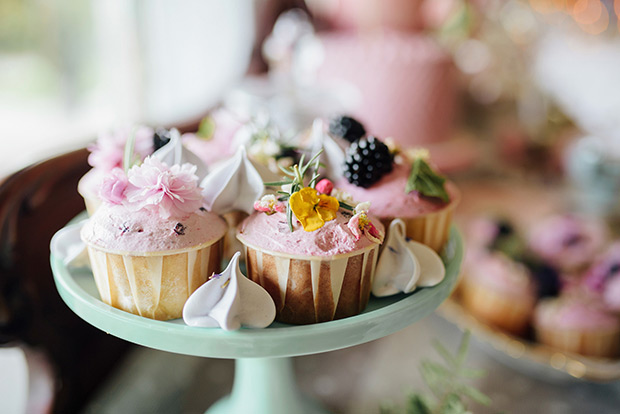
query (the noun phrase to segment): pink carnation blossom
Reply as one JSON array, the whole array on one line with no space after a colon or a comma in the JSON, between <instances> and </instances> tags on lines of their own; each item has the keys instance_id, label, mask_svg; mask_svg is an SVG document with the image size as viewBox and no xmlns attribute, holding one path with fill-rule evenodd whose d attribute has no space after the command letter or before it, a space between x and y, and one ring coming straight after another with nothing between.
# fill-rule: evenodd
<instances>
[{"instance_id":1,"label":"pink carnation blossom","mask_svg":"<svg viewBox=\"0 0 620 414\"><path fill-rule=\"evenodd\" d=\"M130 127L100 134L95 144L89 146L88 149L91 153L88 158L88 163L94 168L110 171L117 167L122 167L122 164L125 146L130 134L134 133ZM145 126L139 126L135 130L134 152L142 159L153 152L153 130Z\"/></svg>"},{"instance_id":2,"label":"pink carnation blossom","mask_svg":"<svg viewBox=\"0 0 620 414\"><path fill-rule=\"evenodd\" d=\"M99 195L102 200L111 204L121 204L126 201L126 192L129 185L128 179L124 171L120 168L115 168L103 178L99 191Z\"/></svg>"},{"instance_id":3,"label":"pink carnation blossom","mask_svg":"<svg viewBox=\"0 0 620 414\"><path fill-rule=\"evenodd\" d=\"M150 209L158 213L161 218L182 217L199 209L202 205L202 197L201 192L197 184L199 178L195 175L196 167L187 163L170 167L155 157L147 157L142 165L133 167L128 171L128 176L131 186L127 191L128 202L136 209Z\"/></svg>"},{"instance_id":4,"label":"pink carnation blossom","mask_svg":"<svg viewBox=\"0 0 620 414\"><path fill-rule=\"evenodd\" d=\"M328 195L331 195L332 191L333 191L334 187L333 183L328 179L321 179L316 185L316 190L320 193Z\"/></svg>"},{"instance_id":5,"label":"pink carnation blossom","mask_svg":"<svg viewBox=\"0 0 620 414\"><path fill-rule=\"evenodd\" d=\"M363 234L370 240L375 243L379 244L383 242L384 236L383 232L379 231L373 224L369 219L366 211L360 211L353 216L349 221L347 225L355 237L356 241L360 239Z\"/></svg>"}]
</instances>

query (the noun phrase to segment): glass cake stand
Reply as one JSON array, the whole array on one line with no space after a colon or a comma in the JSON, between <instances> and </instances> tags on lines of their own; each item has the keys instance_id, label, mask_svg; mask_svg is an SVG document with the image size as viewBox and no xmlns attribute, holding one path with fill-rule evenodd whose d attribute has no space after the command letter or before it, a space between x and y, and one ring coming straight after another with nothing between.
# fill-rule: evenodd
<instances>
[{"instance_id":1,"label":"glass cake stand","mask_svg":"<svg viewBox=\"0 0 620 414\"><path fill-rule=\"evenodd\" d=\"M199 328L186 326L182 320L156 321L128 313L109 306L100 300L91 272L87 269L70 269L58 258L51 256L51 263L56 285L61 297L73 312L92 325L110 334L139 345L174 353L203 357L236 359L235 376L232 393L209 408L206 414L310 414L327 413L320 405L302 396L296 386L291 357L326 352L365 343L391 334L432 313L451 293L456 283L463 254L462 238L453 228L443 258L446 268L446 277L439 285L429 288L422 288L409 295L403 294L385 298L371 298L365 311L359 315L329 322L300 326L275 323L265 329L242 329L230 332L215 328Z\"/></svg>"}]
</instances>

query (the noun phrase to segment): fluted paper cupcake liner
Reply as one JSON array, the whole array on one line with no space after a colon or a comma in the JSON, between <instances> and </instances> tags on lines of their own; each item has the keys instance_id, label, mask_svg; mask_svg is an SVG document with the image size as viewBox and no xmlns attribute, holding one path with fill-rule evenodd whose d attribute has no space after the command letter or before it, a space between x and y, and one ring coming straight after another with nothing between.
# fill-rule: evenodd
<instances>
[{"instance_id":1,"label":"fluted paper cupcake liner","mask_svg":"<svg viewBox=\"0 0 620 414\"><path fill-rule=\"evenodd\" d=\"M298 324L308 324L344 318L362 313L368 302L376 265L379 246L329 258L303 258L282 253L269 252L246 245L246 265L249 278L267 290L276 304L276 320L287 323Z\"/></svg>"},{"instance_id":2,"label":"fluted paper cupcake liner","mask_svg":"<svg viewBox=\"0 0 620 414\"><path fill-rule=\"evenodd\" d=\"M536 327L536 337L540 342L564 351L576 353L589 356L611 358L619 355L620 347L620 328L604 331L590 330L586 331L561 329L554 329L551 327Z\"/></svg>"},{"instance_id":3,"label":"fluted paper cupcake liner","mask_svg":"<svg viewBox=\"0 0 620 414\"><path fill-rule=\"evenodd\" d=\"M223 254L225 259L230 259L234 254L234 253L243 251L243 246L240 241L236 238L237 226L249 215L242 211L233 211L221 215L228 225L228 230L224 237L223 246Z\"/></svg>"},{"instance_id":4,"label":"fluted paper cupcake liner","mask_svg":"<svg viewBox=\"0 0 620 414\"><path fill-rule=\"evenodd\" d=\"M527 299L514 297L510 295L500 294L488 289L481 285L464 278L460 286L460 292L462 296L463 305L476 317L485 322L506 330L515 334L523 334L527 329L533 312L534 304L534 298L528 301Z\"/></svg>"},{"instance_id":5,"label":"fluted paper cupcake liner","mask_svg":"<svg viewBox=\"0 0 620 414\"><path fill-rule=\"evenodd\" d=\"M153 319L164 320L180 318L185 302L194 291L205 282L212 273L220 271L222 244L222 238L214 242L201 245L191 249L186 249L169 254L149 255L123 255L104 251L89 245L88 251L95 280L102 301L116 308L138 315Z\"/></svg>"}]
</instances>

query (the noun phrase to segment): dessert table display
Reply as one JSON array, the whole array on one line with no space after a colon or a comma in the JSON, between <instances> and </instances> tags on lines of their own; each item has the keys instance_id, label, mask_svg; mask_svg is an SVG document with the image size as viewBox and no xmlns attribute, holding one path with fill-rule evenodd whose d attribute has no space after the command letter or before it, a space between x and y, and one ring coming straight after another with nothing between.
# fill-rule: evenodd
<instances>
[{"instance_id":1,"label":"dessert table display","mask_svg":"<svg viewBox=\"0 0 620 414\"><path fill-rule=\"evenodd\" d=\"M232 394L212 407L207 413L232 413L243 412L266 413L325 413L316 403L306 401L300 394L295 384L290 357L301 355L314 354L345 348L371 341L393 333L432 313L450 294L455 286L463 253L462 239L454 228L443 257L446 268L446 277L438 286L421 289L409 295L399 295L383 298L372 298L363 314L338 320L302 326L295 326L275 322L267 329L246 329L230 332L219 329L209 329L186 326L181 320L161 321L148 319L113 308L100 300L91 271L87 268L68 268L61 257L51 256L51 263L57 288L63 299L76 314L97 328L131 342L145 346L170 352L201 357L236 359L235 378Z\"/></svg>"}]
</instances>

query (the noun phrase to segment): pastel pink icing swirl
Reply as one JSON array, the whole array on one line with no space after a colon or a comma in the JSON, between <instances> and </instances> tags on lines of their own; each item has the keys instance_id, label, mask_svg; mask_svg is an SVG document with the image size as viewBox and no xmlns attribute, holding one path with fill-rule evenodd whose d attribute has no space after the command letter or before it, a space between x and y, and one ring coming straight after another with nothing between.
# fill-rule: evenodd
<instances>
[{"instance_id":1,"label":"pastel pink icing swirl","mask_svg":"<svg viewBox=\"0 0 620 414\"><path fill-rule=\"evenodd\" d=\"M355 201L370 201L373 214L383 218L411 218L443 209L448 205L439 199L420 196L415 192L405 193L406 184L410 173L411 166L407 164L395 164L393 171L387 174L369 188L359 187L350 183L343 177L336 182L335 187L350 194ZM455 185L448 182L446 188L452 200L458 196L458 191Z\"/></svg>"},{"instance_id":2,"label":"pastel pink icing swirl","mask_svg":"<svg viewBox=\"0 0 620 414\"><path fill-rule=\"evenodd\" d=\"M535 324L539 327L543 327L547 326L553 329L574 329L578 330L613 329L617 328L620 321L616 316L606 310L597 303L583 300L572 296L544 300L539 303L535 311L534 318Z\"/></svg>"},{"instance_id":3,"label":"pastel pink icing swirl","mask_svg":"<svg viewBox=\"0 0 620 414\"><path fill-rule=\"evenodd\" d=\"M312 232L305 232L298 222L294 223L294 230L290 231L285 214L279 212L269 215L257 212L251 215L243 221L238 230L238 237L245 243L264 250L303 256L320 256L327 257L347 253L378 245L366 237L356 238L347 225L350 218L339 212L336 219L326 222L324 226ZM384 232L383 225L375 218L369 217L379 231Z\"/></svg>"}]
</instances>

